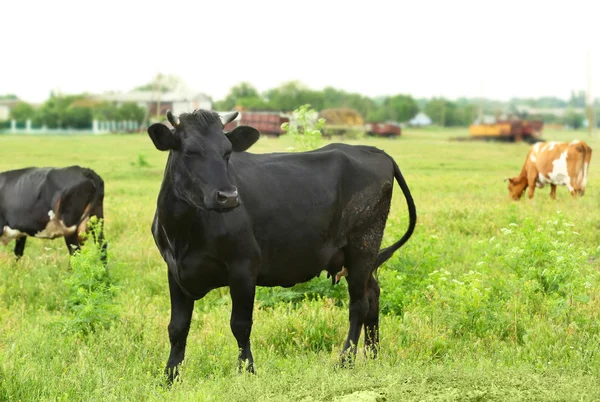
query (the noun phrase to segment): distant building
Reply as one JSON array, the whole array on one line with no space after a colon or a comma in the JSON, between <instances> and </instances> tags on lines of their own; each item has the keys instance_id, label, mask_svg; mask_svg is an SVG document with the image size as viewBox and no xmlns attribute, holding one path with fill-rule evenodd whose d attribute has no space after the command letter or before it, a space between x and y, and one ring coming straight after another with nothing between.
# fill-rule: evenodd
<instances>
[{"instance_id":1,"label":"distant building","mask_svg":"<svg viewBox=\"0 0 600 402\"><path fill-rule=\"evenodd\" d=\"M409 121L410 126L427 126L432 124L432 120L425 113L421 112L419 112L414 118Z\"/></svg>"},{"instance_id":2,"label":"distant building","mask_svg":"<svg viewBox=\"0 0 600 402\"><path fill-rule=\"evenodd\" d=\"M18 103L20 101L17 99L0 99L0 121L5 121L9 120L12 107Z\"/></svg>"},{"instance_id":3,"label":"distant building","mask_svg":"<svg viewBox=\"0 0 600 402\"><path fill-rule=\"evenodd\" d=\"M167 92L163 93L151 91L131 91L129 92L111 92L93 96L94 99L112 102L114 102L118 105L125 103L132 102L143 108L149 109L150 115L164 115L169 108L176 115L186 112L190 112L196 109L203 109L212 110L212 101L208 95L199 92L181 91Z\"/></svg>"},{"instance_id":4,"label":"distant building","mask_svg":"<svg viewBox=\"0 0 600 402\"><path fill-rule=\"evenodd\" d=\"M573 111L579 114L585 114L585 108L572 108L568 107L562 108L538 108L520 105L516 106L516 110L521 114L536 116L551 115L558 117L563 117L567 111Z\"/></svg>"}]
</instances>

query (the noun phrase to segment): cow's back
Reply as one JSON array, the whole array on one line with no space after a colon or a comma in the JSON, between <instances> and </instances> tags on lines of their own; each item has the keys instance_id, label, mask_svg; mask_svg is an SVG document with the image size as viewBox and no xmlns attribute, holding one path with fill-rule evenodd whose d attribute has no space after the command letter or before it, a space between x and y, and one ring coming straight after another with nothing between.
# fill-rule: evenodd
<instances>
[{"instance_id":1,"label":"cow's back","mask_svg":"<svg viewBox=\"0 0 600 402\"><path fill-rule=\"evenodd\" d=\"M264 284L288 282L292 284L303 281L293 276L296 272L307 276L306 280L318 273L335 251L347 244L347 237L362 220L370 224L376 214L387 216L394 177L393 165L389 157L381 151L372 147L332 144L319 150L303 153L289 153L258 155L241 154L232 162L243 205L250 219L262 256L261 272L267 273L268 278L258 278ZM373 210L383 197L387 199L386 210L380 212ZM306 271L311 266L315 267L316 272Z\"/></svg>"},{"instance_id":2,"label":"cow's back","mask_svg":"<svg viewBox=\"0 0 600 402\"><path fill-rule=\"evenodd\" d=\"M0 213L9 226L32 235L40 230L48 221L51 213L58 213L55 209L59 198L66 198L69 194L71 199L63 200L61 208L62 214L66 211L73 216L65 219L69 225L74 223L81 215L85 207L96 194L96 189L100 190L103 196L103 183L101 178L91 170L77 166L71 166L64 168L40 168L32 167L4 172L0 174ZM74 197L85 201L77 206L72 200Z\"/></svg>"},{"instance_id":3,"label":"cow's back","mask_svg":"<svg viewBox=\"0 0 600 402\"><path fill-rule=\"evenodd\" d=\"M527 163L532 163L532 167L538 172L540 185L548 183L559 185L566 185L570 191L578 190L584 190L587 182L587 173L591 157L591 148L583 141L576 140L569 142L541 142L534 145L529 153Z\"/></svg>"},{"instance_id":4,"label":"cow's back","mask_svg":"<svg viewBox=\"0 0 600 402\"><path fill-rule=\"evenodd\" d=\"M268 220L274 217L293 216L310 212L329 211L342 203L347 202L358 193L370 187L380 187L383 182L391 184L394 179L393 166L388 156L377 148L339 144L332 144L319 150L303 153L286 153L259 155L245 154L232 161L235 171L234 176L244 204L255 221Z\"/></svg>"},{"instance_id":5,"label":"cow's back","mask_svg":"<svg viewBox=\"0 0 600 402\"><path fill-rule=\"evenodd\" d=\"M5 216L11 211L11 213L18 213L22 211L31 211L39 201L47 180L48 175L52 169L50 168L26 168L0 173L0 211L3 211Z\"/></svg>"}]
</instances>

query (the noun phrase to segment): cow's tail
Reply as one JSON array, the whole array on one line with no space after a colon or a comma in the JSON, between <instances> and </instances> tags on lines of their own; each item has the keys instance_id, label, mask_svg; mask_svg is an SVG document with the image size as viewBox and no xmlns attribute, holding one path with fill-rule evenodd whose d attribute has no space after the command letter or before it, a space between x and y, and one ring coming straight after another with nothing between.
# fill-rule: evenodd
<instances>
[{"instance_id":1,"label":"cow's tail","mask_svg":"<svg viewBox=\"0 0 600 402\"><path fill-rule=\"evenodd\" d=\"M398 250L402 245L406 243L414 231L417 217L415 204L407 184L396 162L388 155L393 165L395 178L399 185L406 199L409 215L409 227L403 236L396 242L380 251L377 257L375 268L380 266L392 256L394 252Z\"/></svg>"},{"instance_id":2,"label":"cow's tail","mask_svg":"<svg viewBox=\"0 0 600 402\"><path fill-rule=\"evenodd\" d=\"M100 203L104 196L104 182L99 176L87 168L83 173L87 180L80 183L73 187L66 189L58 196L54 209L56 218L60 220L63 209L60 204L66 201L68 206L71 202L70 198L85 193L91 193L92 197L88 201L82 213L74 225L77 231L79 231L82 224L86 222L95 211L98 204Z\"/></svg>"},{"instance_id":3,"label":"cow's tail","mask_svg":"<svg viewBox=\"0 0 600 402\"><path fill-rule=\"evenodd\" d=\"M591 158L592 149L585 143L581 143L576 147L577 151L581 152L583 156L582 159L583 162L589 162Z\"/></svg>"},{"instance_id":4,"label":"cow's tail","mask_svg":"<svg viewBox=\"0 0 600 402\"><path fill-rule=\"evenodd\" d=\"M92 199L92 202L88 203L83 212L81 216L77 222L70 227L78 228L84 220L88 217L93 206L94 201ZM54 207L54 219L60 220L63 210L61 207L62 199L63 201L64 191L58 197Z\"/></svg>"}]
</instances>

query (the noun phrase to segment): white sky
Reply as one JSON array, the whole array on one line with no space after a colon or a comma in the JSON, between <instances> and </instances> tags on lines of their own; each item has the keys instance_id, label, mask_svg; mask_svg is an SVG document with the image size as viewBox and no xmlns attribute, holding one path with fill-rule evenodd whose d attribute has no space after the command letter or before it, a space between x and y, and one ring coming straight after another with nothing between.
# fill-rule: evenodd
<instances>
[{"instance_id":1,"label":"white sky","mask_svg":"<svg viewBox=\"0 0 600 402\"><path fill-rule=\"evenodd\" d=\"M600 2L593 0L584 1L490 0L333 1L329 0L268 1L264 0L196 1L103 0L98 2L55 0L5 1L0 8L0 94L13 93L28 101L38 102L46 99L53 88L69 93L128 90L148 82L158 73L178 75L193 89L207 93L216 100L223 98L232 86L242 81L249 81L261 92L291 80L298 80L314 90L329 86L370 96L406 93L418 97L444 96L449 98L480 96L482 87L484 96L492 98L555 96L567 98L573 89L586 90L586 56L591 50L593 95L600 98Z\"/></svg>"}]
</instances>

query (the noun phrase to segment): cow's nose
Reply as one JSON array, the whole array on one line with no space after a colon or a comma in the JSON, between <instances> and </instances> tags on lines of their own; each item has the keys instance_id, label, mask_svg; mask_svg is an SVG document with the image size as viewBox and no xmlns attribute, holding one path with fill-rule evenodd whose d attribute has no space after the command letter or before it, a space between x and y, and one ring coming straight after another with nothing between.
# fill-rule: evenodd
<instances>
[{"instance_id":1,"label":"cow's nose","mask_svg":"<svg viewBox=\"0 0 600 402\"><path fill-rule=\"evenodd\" d=\"M232 208L238 206L239 202L239 197L238 192L236 188L232 190L224 191L218 191L216 197L217 197L217 201L222 207L227 208Z\"/></svg>"}]
</instances>

